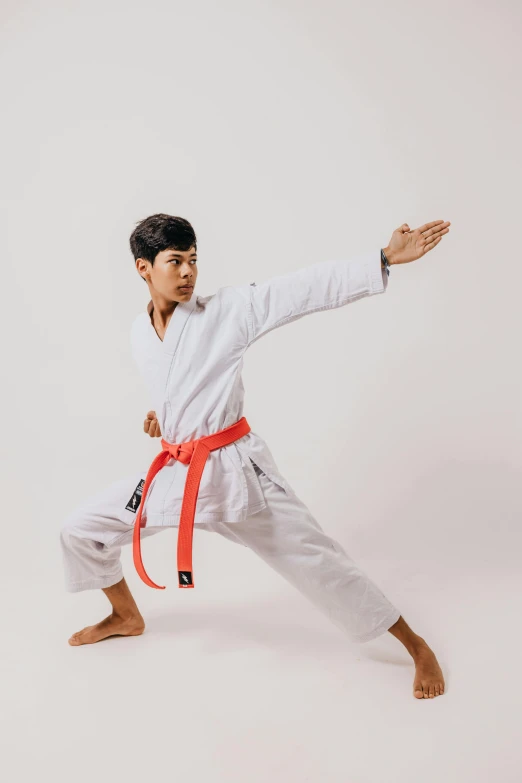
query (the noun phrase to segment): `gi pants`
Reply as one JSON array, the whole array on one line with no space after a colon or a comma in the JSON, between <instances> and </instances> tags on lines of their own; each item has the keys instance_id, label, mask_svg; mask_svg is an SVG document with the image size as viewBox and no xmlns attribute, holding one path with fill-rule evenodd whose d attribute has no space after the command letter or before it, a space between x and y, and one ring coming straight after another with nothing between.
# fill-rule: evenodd
<instances>
[{"instance_id":1,"label":"gi pants","mask_svg":"<svg viewBox=\"0 0 522 783\"><path fill-rule=\"evenodd\" d=\"M268 506L241 522L217 522L200 524L196 527L219 533L230 540L248 547L298 590L355 642L366 642L384 633L399 619L400 613L375 584L354 562L339 543L325 533L305 504L269 479L258 467L254 465ZM66 590L70 592L109 587L124 578L120 560L121 546L132 543L133 534L132 513L124 511L136 485L136 475L114 483L66 518L60 533ZM141 540L168 528L164 526L148 527L141 528Z\"/></svg>"}]
</instances>

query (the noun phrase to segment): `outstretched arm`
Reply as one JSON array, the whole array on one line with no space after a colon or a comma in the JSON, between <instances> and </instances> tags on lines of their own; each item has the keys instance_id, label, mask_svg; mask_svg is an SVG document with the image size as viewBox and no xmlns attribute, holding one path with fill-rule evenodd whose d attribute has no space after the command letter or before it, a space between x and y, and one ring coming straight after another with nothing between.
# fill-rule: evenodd
<instances>
[{"instance_id":1,"label":"outstretched arm","mask_svg":"<svg viewBox=\"0 0 522 783\"><path fill-rule=\"evenodd\" d=\"M259 284L253 283L248 287L248 347L270 331L313 312L340 307L368 296L385 292L388 284L388 276L382 264L380 247L350 259L323 261L284 275L277 276ZM406 223L394 231L388 245L383 249L390 265L407 263L421 257L438 243L442 235L447 233L449 224L442 221L434 221L412 231Z\"/></svg>"}]
</instances>

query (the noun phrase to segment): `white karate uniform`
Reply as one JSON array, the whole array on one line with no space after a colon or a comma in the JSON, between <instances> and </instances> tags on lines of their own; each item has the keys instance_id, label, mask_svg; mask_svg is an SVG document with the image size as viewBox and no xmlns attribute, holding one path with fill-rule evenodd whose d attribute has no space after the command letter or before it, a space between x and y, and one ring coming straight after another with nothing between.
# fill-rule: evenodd
<instances>
[{"instance_id":1,"label":"white karate uniform","mask_svg":"<svg viewBox=\"0 0 522 783\"><path fill-rule=\"evenodd\" d=\"M356 300L386 291L388 280L378 249L347 260L323 261L288 274L273 277L264 282L224 287L208 297L193 295L189 301L177 303L161 342L150 320L152 301L131 325L131 350L149 391L163 438L170 443L182 443L222 430L242 418L244 393L241 370L246 349L269 331L313 312L340 307ZM253 549L357 641L366 641L387 630L400 614L338 544L326 535L279 471L267 444L252 431L237 441L209 453L200 482L194 525L216 531ZM84 502L64 522L61 532L66 588L70 592L110 586L123 578L119 558L121 545L132 542L133 526L148 465L142 470L115 483ZM142 540L166 527L178 527L188 465L172 457L155 477L149 489L141 517L147 524L141 531Z\"/></svg>"}]
</instances>

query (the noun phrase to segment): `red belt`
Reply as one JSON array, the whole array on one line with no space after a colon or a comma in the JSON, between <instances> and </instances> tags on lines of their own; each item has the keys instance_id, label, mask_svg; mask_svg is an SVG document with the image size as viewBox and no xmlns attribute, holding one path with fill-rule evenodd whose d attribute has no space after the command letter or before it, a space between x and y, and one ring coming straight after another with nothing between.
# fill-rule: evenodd
<instances>
[{"instance_id":1,"label":"red belt","mask_svg":"<svg viewBox=\"0 0 522 783\"><path fill-rule=\"evenodd\" d=\"M135 523L133 537L133 556L136 569L140 577L148 586L160 589L166 589L154 583L147 574L142 562L140 529L147 523L141 522L142 512L149 487L154 477L165 464L172 458L189 465L182 503L178 535L177 554L179 588L193 588L192 551L193 528L196 505L201 478L208 455L212 451L234 442L250 432L250 427L244 416L234 424L213 434L180 444L171 444L162 439L161 442L163 449L154 459L147 474Z\"/></svg>"}]
</instances>

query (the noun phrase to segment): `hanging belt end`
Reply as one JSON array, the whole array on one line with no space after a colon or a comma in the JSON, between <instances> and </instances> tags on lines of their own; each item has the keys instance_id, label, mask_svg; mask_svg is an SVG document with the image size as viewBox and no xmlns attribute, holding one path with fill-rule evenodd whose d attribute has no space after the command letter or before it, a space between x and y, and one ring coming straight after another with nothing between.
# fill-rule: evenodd
<instances>
[{"instance_id":1,"label":"hanging belt end","mask_svg":"<svg viewBox=\"0 0 522 783\"><path fill-rule=\"evenodd\" d=\"M193 588L194 586L192 576L192 571L178 571L178 579L180 588Z\"/></svg>"}]
</instances>

